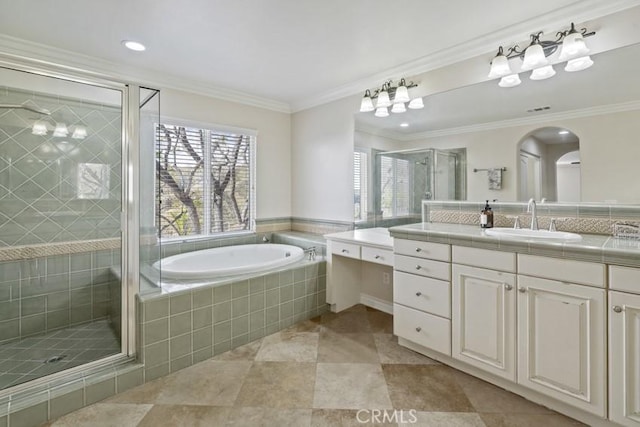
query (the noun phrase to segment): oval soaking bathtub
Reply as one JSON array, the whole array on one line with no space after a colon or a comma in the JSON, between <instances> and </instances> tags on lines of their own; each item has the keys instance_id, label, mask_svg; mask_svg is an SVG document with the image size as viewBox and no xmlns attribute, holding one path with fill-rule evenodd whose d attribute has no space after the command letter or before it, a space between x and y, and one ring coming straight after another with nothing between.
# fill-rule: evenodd
<instances>
[{"instance_id":1,"label":"oval soaking bathtub","mask_svg":"<svg viewBox=\"0 0 640 427\"><path fill-rule=\"evenodd\" d=\"M162 278L175 279L201 279L214 278L266 271L298 262L304 258L304 252L302 248L295 246L280 244L267 244L263 243L231 246L201 250L167 257L153 264L156 269L160 269Z\"/></svg>"}]
</instances>

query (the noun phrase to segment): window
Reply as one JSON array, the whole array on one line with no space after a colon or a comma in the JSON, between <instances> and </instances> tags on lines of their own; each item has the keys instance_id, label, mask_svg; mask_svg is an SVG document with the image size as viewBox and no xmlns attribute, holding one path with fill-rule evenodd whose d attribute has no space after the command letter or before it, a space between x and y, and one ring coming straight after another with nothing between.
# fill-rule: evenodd
<instances>
[{"instance_id":1,"label":"window","mask_svg":"<svg viewBox=\"0 0 640 427\"><path fill-rule=\"evenodd\" d=\"M223 132L212 130L168 124L157 125L158 139L157 167L160 181L158 235L163 238L186 236L203 236L254 229L255 196L254 191L255 138L249 135Z\"/></svg>"},{"instance_id":2,"label":"window","mask_svg":"<svg viewBox=\"0 0 640 427\"><path fill-rule=\"evenodd\" d=\"M355 151L354 154L354 207L355 205L354 218L356 221L367 220L367 207L368 171L368 156L366 152Z\"/></svg>"},{"instance_id":3,"label":"window","mask_svg":"<svg viewBox=\"0 0 640 427\"><path fill-rule=\"evenodd\" d=\"M381 166L381 209L383 218L398 216L408 215L410 211L410 197L411 193L410 170L410 161L386 156L380 156Z\"/></svg>"}]
</instances>

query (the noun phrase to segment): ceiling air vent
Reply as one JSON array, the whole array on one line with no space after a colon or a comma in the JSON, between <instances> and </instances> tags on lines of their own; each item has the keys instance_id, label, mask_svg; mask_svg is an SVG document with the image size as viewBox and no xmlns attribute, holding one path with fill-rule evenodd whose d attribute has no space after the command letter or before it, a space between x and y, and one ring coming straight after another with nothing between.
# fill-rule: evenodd
<instances>
[{"instance_id":1,"label":"ceiling air vent","mask_svg":"<svg viewBox=\"0 0 640 427\"><path fill-rule=\"evenodd\" d=\"M527 110L528 113L538 112L548 110L550 110L551 107L549 106L544 106L542 107L537 107Z\"/></svg>"}]
</instances>

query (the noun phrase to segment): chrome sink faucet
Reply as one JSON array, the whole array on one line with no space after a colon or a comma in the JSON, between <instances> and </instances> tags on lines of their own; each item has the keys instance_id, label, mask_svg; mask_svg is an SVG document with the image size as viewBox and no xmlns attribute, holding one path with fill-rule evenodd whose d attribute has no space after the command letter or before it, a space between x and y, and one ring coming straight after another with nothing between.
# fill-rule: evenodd
<instances>
[{"instance_id":1,"label":"chrome sink faucet","mask_svg":"<svg viewBox=\"0 0 640 427\"><path fill-rule=\"evenodd\" d=\"M537 208L536 202L532 197L528 202L527 208L527 212L532 214L530 230L538 230Z\"/></svg>"}]
</instances>

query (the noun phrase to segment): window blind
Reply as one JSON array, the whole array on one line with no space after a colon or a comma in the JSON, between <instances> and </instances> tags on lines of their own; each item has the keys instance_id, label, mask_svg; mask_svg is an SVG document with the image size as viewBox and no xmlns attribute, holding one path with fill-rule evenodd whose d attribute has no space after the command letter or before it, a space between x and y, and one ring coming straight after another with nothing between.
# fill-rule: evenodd
<instances>
[{"instance_id":1,"label":"window blind","mask_svg":"<svg viewBox=\"0 0 640 427\"><path fill-rule=\"evenodd\" d=\"M357 220L367 220L367 212L368 202L367 198L368 180L368 158L367 153L356 151L354 154L354 208L355 206L354 217Z\"/></svg>"}]
</instances>

